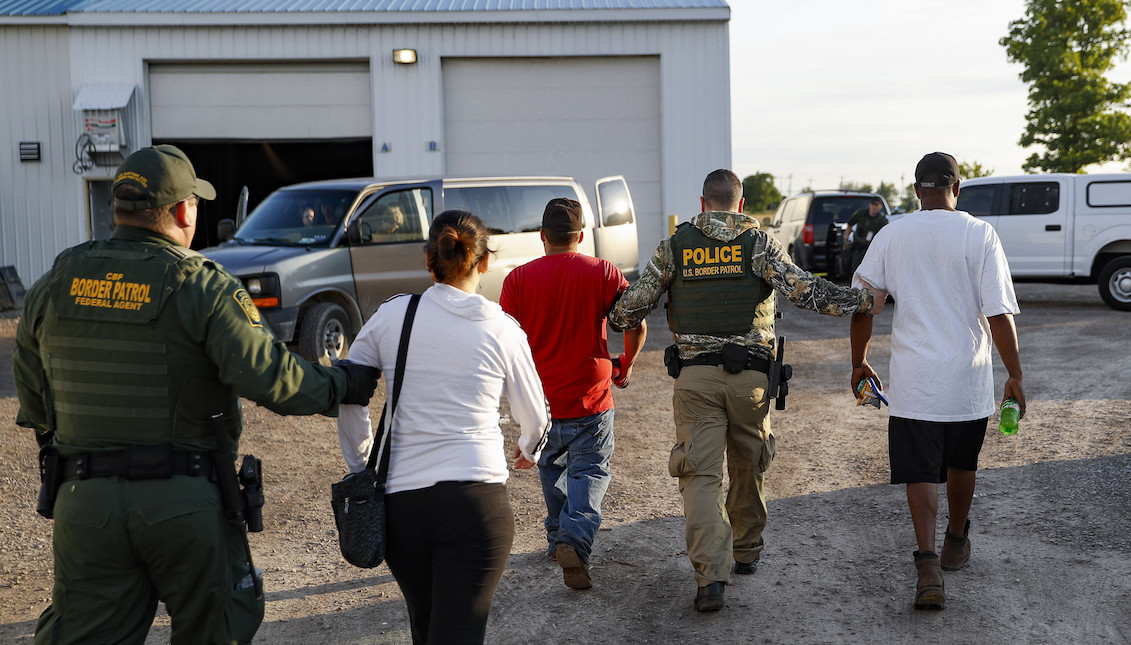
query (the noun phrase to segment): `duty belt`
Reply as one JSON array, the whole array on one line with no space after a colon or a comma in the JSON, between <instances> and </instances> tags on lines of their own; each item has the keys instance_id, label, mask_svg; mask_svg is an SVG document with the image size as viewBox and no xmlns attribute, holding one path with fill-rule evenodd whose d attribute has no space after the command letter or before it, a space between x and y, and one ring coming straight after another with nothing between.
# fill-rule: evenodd
<instances>
[{"instance_id":1,"label":"duty belt","mask_svg":"<svg viewBox=\"0 0 1131 645\"><path fill-rule=\"evenodd\" d=\"M165 479L178 475L211 477L213 470L213 458L206 452L174 450L170 443L154 446L129 446L126 450L110 452L87 453L62 460L62 481L81 479L121 476L131 480Z\"/></svg>"},{"instance_id":2,"label":"duty belt","mask_svg":"<svg viewBox=\"0 0 1131 645\"><path fill-rule=\"evenodd\" d=\"M723 364L722 354L718 352L711 353L703 353L687 359L680 359L680 365L684 367L698 365L703 365L718 366ZM770 372L771 361L753 356L749 354L743 367L744 370L752 370L767 374Z\"/></svg>"}]
</instances>

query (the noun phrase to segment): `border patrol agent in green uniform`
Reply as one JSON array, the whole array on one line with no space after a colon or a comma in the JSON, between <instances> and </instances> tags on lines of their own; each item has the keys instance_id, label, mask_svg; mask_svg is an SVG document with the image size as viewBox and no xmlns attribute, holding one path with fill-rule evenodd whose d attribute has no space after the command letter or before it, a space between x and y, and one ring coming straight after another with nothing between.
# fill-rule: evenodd
<instances>
[{"instance_id":1,"label":"border patrol agent in green uniform","mask_svg":"<svg viewBox=\"0 0 1131 645\"><path fill-rule=\"evenodd\" d=\"M685 509L687 549L698 587L694 604L696 611L717 611L724 606L724 591L732 573L753 574L763 547L762 533L767 517L763 477L774 456L775 442L768 416L775 345L775 290L800 307L836 316L872 312L873 298L868 292L836 285L797 268L776 240L759 229L756 220L742 214L742 184L734 172L719 169L706 176L701 199L702 213L662 241L639 279L612 308L608 319L615 330L632 328L645 318L665 292L669 293L668 322L676 341L664 356L670 373L676 377L673 401L676 441L669 462L670 475L678 478ZM722 490L724 452L731 486L724 502Z\"/></svg>"},{"instance_id":2,"label":"border patrol agent in green uniform","mask_svg":"<svg viewBox=\"0 0 1131 645\"><path fill-rule=\"evenodd\" d=\"M849 278L853 275L861 263L876 233L889 223L887 217L881 213L883 204L879 197L873 197L870 201L868 207L855 211L847 221L847 231L852 232L852 255Z\"/></svg>"},{"instance_id":3,"label":"border patrol agent in green uniform","mask_svg":"<svg viewBox=\"0 0 1131 645\"><path fill-rule=\"evenodd\" d=\"M183 151L167 144L134 152L118 169L113 187L116 228L111 240L84 243L60 253L51 270L29 290L18 332L13 371L20 401L19 425L34 429L46 455L54 451L58 460L45 459L60 483L56 500L40 510L54 519L55 580L51 605L40 615L35 643L143 643L161 600L172 617L172 644L249 643L263 617L261 585L248 586L249 559L243 529L226 518L216 480L226 467L230 474L241 427L240 396L251 399L280 414L337 414L339 403L366 404L380 375L373 369L349 364L325 367L297 359L268 331L239 280L188 247L195 233L198 200L216 198L214 186L198 177ZM218 434L213 417L223 414L232 458L213 458Z\"/></svg>"}]
</instances>

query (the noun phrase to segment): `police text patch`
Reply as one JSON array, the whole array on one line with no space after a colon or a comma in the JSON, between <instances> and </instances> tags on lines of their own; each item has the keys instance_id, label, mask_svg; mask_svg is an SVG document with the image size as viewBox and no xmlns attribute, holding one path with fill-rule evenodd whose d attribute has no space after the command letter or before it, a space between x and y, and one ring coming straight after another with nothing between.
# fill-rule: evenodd
<instances>
[{"instance_id":1,"label":"police text patch","mask_svg":"<svg viewBox=\"0 0 1131 645\"><path fill-rule=\"evenodd\" d=\"M258 327L262 327L262 318L260 313L247 291L241 288L235 292L234 297L247 317L252 326Z\"/></svg>"},{"instance_id":2,"label":"police text patch","mask_svg":"<svg viewBox=\"0 0 1131 645\"><path fill-rule=\"evenodd\" d=\"M733 277L742 277L744 264L741 244L723 246L713 246L686 248L682 250L681 265L681 277L686 280Z\"/></svg>"}]
</instances>

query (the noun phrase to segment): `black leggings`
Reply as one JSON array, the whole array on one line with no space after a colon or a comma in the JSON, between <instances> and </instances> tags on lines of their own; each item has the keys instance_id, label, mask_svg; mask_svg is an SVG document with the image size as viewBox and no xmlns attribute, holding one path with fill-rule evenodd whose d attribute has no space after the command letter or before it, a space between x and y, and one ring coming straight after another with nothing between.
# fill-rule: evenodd
<instances>
[{"instance_id":1,"label":"black leggings","mask_svg":"<svg viewBox=\"0 0 1131 645\"><path fill-rule=\"evenodd\" d=\"M386 561L406 600L414 644L483 644L492 599L507 562L514 537L514 518L505 485L473 482L442 482L427 488L386 495L388 544Z\"/></svg>"}]
</instances>

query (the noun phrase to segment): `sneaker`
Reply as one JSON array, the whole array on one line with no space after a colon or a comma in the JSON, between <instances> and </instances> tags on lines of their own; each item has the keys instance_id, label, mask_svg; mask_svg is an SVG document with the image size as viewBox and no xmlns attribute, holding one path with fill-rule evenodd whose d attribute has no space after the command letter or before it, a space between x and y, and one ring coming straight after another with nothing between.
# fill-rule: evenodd
<instances>
[{"instance_id":1,"label":"sneaker","mask_svg":"<svg viewBox=\"0 0 1131 645\"><path fill-rule=\"evenodd\" d=\"M944 584L940 568L939 556L933 552L929 551L920 552L914 551L915 564L918 572L918 579L914 605L915 609L942 609L945 602Z\"/></svg>"},{"instance_id":2,"label":"sneaker","mask_svg":"<svg viewBox=\"0 0 1131 645\"><path fill-rule=\"evenodd\" d=\"M592 587L588 563L584 562L574 548L566 543L558 543L555 552L555 558L563 572L564 585L574 589L588 589Z\"/></svg>"},{"instance_id":3,"label":"sneaker","mask_svg":"<svg viewBox=\"0 0 1131 645\"><path fill-rule=\"evenodd\" d=\"M759 558L757 557L752 562L746 563L735 561L732 571L732 573L742 575L753 575L756 571Z\"/></svg>"},{"instance_id":4,"label":"sneaker","mask_svg":"<svg viewBox=\"0 0 1131 645\"><path fill-rule=\"evenodd\" d=\"M971 543L968 537L970 522L966 521L963 535L953 535L948 527L945 533L944 541L940 555L941 569L949 571L955 571L964 567L969 559L971 551Z\"/></svg>"},{"instance_id":5,"label":"sneaker","mask_svg":"<svg viewBox=\"0 0 1131 645\"><path fill-rule=\"evenodd\" d=\"M721 610L725 605L724 593L726 583L720 581L711 583L703 587L698 587L694 603L694 609L698 612L712 612Z\"/></svg>"}]
</instances>

